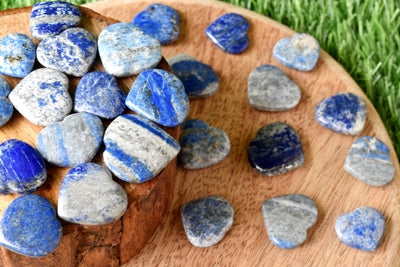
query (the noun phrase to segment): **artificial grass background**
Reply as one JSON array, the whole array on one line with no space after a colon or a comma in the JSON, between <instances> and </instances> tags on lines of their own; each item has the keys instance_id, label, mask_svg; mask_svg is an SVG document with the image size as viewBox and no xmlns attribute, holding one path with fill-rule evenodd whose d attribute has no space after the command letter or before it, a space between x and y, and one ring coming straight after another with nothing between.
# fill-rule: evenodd
<instances>
[{"instance_id":1,"label":"artificial grass background","mask_svg":"<svg viewBox=\"0 0 400 267\"><path fill-rule=\"evenodd\" d=\"M395 0L261 0L222 0L226 2L249 9L267 16L288 26L298 32L306 32L316 37L322 48L326 51L344 67L364 91L372 102L380 115L394 144L398 156L400 157L400 36L400 1ZM0 0L0 10L30 5L43 1L33 0ZM75 4L94 2L97 0L66 0Z\"/></svg>"}]
</instances>

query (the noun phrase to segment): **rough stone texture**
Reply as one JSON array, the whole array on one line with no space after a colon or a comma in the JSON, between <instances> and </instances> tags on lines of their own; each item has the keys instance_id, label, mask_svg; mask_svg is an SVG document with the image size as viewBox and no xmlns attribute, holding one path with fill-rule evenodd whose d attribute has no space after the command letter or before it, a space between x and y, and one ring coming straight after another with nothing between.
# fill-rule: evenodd
<instances>
[{"instance_id":1,"label":"rough stone texture","mask_svg":"<svg viewBox=\"0 0 400 267\"><path fill-rule=\"evenodd\" d=\"M233 224L234 212L233 208L227 200L219 196L211 196L209 197L202 198L188 202L182 205L181 210L181 214L183 226L188 239L194 246L201 247L209 247L216 244L222 240L227 232Z\"/></svg>"},{"instance_id":2,"label":"rough stone texture","mask_svg":"<svg viewBox=\"0 0 400 267\"><path fill-rule=\"evenodd\" d=\"M13 77L22 78L28 75L32 70L35 62L36 54L35 50L35 46L30 37L24 34L18 33L14 33L4 36L0 41L0 73L9 76Z\"/></svg>"},{"instance_id":3,"label":"rough stone texture","mask_svg":"<svg viewBox=\"0 0 400 267\"><path fill-rule=\"evenodd\" d=\"M59 34L63 31L69 28L75 27L79 25L81 18L81 14L80 9L76 6L72 4L66 2L58 1L52 1L50 2L38 3L33 5L31 14L30 19L30 30L33 37L39 40L42 40L48 37L54 36Z\"/></svg>"},{"instance_id":4,"label":"rough stone texture","mask_svg":"<svg viewBox=\"0 0 400 267\"><path fill-rule=\"evenodd\" d=\"M299 136L293 128L287 124L280 122L275 122L262 127L257 133L254 139L250 143L248 147L248 159L251 166L258 172L264 175L272 176L282 174L292 170L301 166L304 164L304 156L301 142Z\"/></svg>"},{"instance_id":5,"label":"rough stone texture","mask_svg":"<svg viewBox=\"0 0 400 267\"><path fill-rule=\"evenodd\" d=\"M341 215L337 220L335 224L335 229L339 239L347 245L361 250L372 251L377 249L383 236L385 229L385 220L382 214L374 208L368 207L359 207L353 212Z\"/></svg>"},{"instance_id":6,"label":"rough stone texture","mask_svg":"<svg viewBox=\"0 0 400 267\"><path fill-rule=\"evenodd\" d=\"M315 109L315 118L319 124L327 128L340 133L350 135L356 135L360 134L364 127L367 115L367 111L366 102L360 97L348 92L342 92L321 101Z\"/></svg>"},{"instance_id":7,"label":"rough stone texture","mask_svg":"<svg viewBox=\"0 0 400 267\"><path fill-rule=\"evenodd\" d=\"M200 120L188 120L183 123L181 127L179 142L181 147L181 150L178 157L179 162L184 168L191 169L197 169L211 166L223 160L228 154L230 150L230 141L225 132L220 129L209 126L208 124Z\"/></svg>"},{"instance_id":8,"label":"rough stone texture","mask_svg":"<svg viewBox=\"0 0 400 267\"><path fill-rule=\"evenodd\" d=\"M104 142L106 149L103 154L104 163L112 173L122 180L135 183L142 183L147 181L155 176L171 161L176 157L180 149L179 144L170 135L150 121L137 115L128 114L117 117L107 128L104 135Z\"/></svg>"},{"instance_id":9,"label":"rough stone texture","mask_svg":"<svg viewBox=\"0 0 400 267\"><path fill-rule=\"evenodd\" d=\"M126 99L126 106L144 117L162 125L172 127L180 125L188 115L189 109L189 101L182 83L176 76L163 70L157 69L152 69L141 72L134 82Z\"/></svg>"},{"instance_id":10,"label":"rough stone texture","mask_svg":"<svg viewBox=\"0 0 400 267\"><path fill-rule=\"evenodd\" d=\"M161 52L161 46L159 41L155 38L145 33L137 26L131 23L116 23L104 29L100 34L98 39L99 53L103 66L107 72L117 77L124 77L136 75L143 71L157 66L162 57Z\"/></svg>"},{"instance_id":11,"label":"rough stone texture","mask_svg":"<svg viewBox=\"0 0 400 267\"><path fill-rule=\"evenodd\" d=\"M46 161L60 167L73 167L82 163L89 162L96 154L101 144L104 130L101 120L94 115L87 113L76 113L66 117L63 121L54 123L43 129L39 134L36 141L36 147Z\"/></svg>"},{"instance_id":12,"label":"rough stone texture","mask_svg":"<svg viewBox=\"0 0 400 267\"><path fill-rule=\"evenodd\" d=\"M161 44L164 45L168 44L174 41L178 38L179 34L180 19L178 13L172 8L166 5L160 4L152 4L147 7L146 10L141 12L134 17L133 22L139 27L146 33L158 39Z\"/></svg>"},{"instance_id":13,"label":"rough stone texture","mask_svg":"<svg viewBox=\"0 0 400 267\"><path fill-rule=\"evenodd\" d=\"M248 79L248 96L250 105L254 108L267 111L281 111L290 109L297 106L301 98L301 92L298 86L290 79L286 75L281 69L271 65L264 65L258 67L251 72Z\"/></svg>"},{"instance_id":14,"label":"rough stone texture","mask_svg":"<svg viewBox=\"0 0 400 267\"><path fill-rule=\"evenodd\" d=\"M390 152L388 147L380 140L374 137L368 136L364 136L357 139L350 149L344 165L345 170L358 179L372 186L382 186L387 184L393 179L395 172L395 167L389 156Z\"/></svg>"},{"instance_id":15,"label":"rough stone texture","mask_svg":"<svg viewBox=\"0 0 400 267\"><path fill-rule=\"evenodd\" d=\"M0 224L0 244L6 248L20 254L32 257L42 257L47 255L54 251L60 242L62 235L62 228L60 223L57 219L55 210L49 201L43 197L35 194L31 194L17 197L6 209L3 214Z\"/></svg>"},{"instance_id":16,"label":"rough stone texture","mask_svg":"<svg viewBox=\"0 0 400 267\"><path fill-rule=\"evenodd\" d=\"M2 77L0 75L0 127L7 123L11 118L13 114L14 109L12 104L8 98L8 94L10 93L10 87L6 80Z\"/></svg>"},{"instance_id":17,"label":"rough stone texture","mask_svg":"<svg viewBox=\"0 0 400 267\"><path fill-rule=\"evenodd\" d=\"M13 89L9 95L9 98L15 109L31 122L41 126L46 126L54 122L59 121L69 114L72 108L72 99L68 92L69 86L69 82L67 76L58 71L49 69L42 68L32 72L26 77Z\"/></svg>"},{"instance_id":18,"label":"rough stone texture","mask_svg":"<svg viewBox=\"0 0 400 267\"><path fill-rule=\"evenodd\" d=\"M115 118L123 113L126 107L125 104L126 95L118 86L116 79L111 75L105 72L99 71L88 73L82 77L75 92L74 110L78 112L87 112L102 118L109 119Z\"/></svg>"},{"instance_id":19,"label":"rough stone texture","mask_svg":"<svg viewBox=\"0 0 400 267\"><path fill-rule=\"evenodd\" d=\"M71 169L64 178L60 190L58 201L58 215L64 220L75 223L85 225L101 225L110 223L116 220L122 216L126 210L128 202L126 193L123 187L117 183L113 181L111 173L104 167L98 164L92 163L83 163Z\"/></svg>"},{"instance_id":20,"label":"rough stone texture","mask_svg":"<svg viewBox=\"0 0 400 267\"><path fill-rule=\"evenodd\" d=\"M274 244L282 248L288 249L296 247L305 242L307 235L307 230L316 223L318 216L318 211L314 201L306 196L297 194L291 194L282 196L270 198L262 203L262 209L265 226L270 240Z\"/></svg>"},{"instance_id":21,"label":"rough stone texture","mask_svg":"<svg viewBox=\"0 0 400 267\"><path fill-rule=\"evenodd\" d=\"M37 48L37 59L45 67L58 70L66 74L81 77L89 71L95 60L97 52L97 45L96 38L87 30L80 28L72 28L64 31L60 34L56 36L47 38L40 42Z\"/></svg>"},{"instance_id":22,"label":"rough stone texture","mask_svg":"<svg viewBox=\"0 0 400 267\"><path fill-rule=\"evenodd\" d=\"M173 72L182 82L184 86L186 93L189 98L202 98L210 96L216 93L218 89L219 85L219 78L217 74L209 65L202 63L198 61L194 58L190 56L183 54L179 54L172 57L167 60Z\"/></svg>"},{"instance_id":23,"label":"rough stone texture","mask_svg":"<svg viewBox=\"0 0 400 267\"><path fill-rule=\"evenodd\" d=\"M313 70L317 63L319 57L320 51L320 47L318 41L312 36L308 34L304 33L299 33L290 37L279 40L276 44L273 49L273 54L276 59L282 64L286 66L297 70L304 71L309 71Z\"/></svg>"}]
</instances>

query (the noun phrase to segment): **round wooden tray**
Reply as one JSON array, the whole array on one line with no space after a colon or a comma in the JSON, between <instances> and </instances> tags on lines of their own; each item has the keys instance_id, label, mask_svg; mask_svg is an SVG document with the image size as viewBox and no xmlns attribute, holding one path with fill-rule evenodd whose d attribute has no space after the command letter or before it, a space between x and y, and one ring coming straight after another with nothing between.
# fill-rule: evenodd
<instances>
[{"instance_id":1,"label":"round wooden tray","mask_svg":"<svg viewBox=\"0 0 400 267\"><path fill-rule=\"evenodd\" d=\"M1 247L0 252L0 266L116 266L127 261L140 250L152 235L164 216L171 199L176 169L176 160L174 160L157 176L148 182L141 184L132 184L119 181L124 187L128 195L128 209L122 218L110 224L101 226L82 226L62 221L63 229L63 236L59 245L54 252L44 258L32 258L20 255ZM36 137L43 127L32 124L16 111L11 120L4 126L0 128L0 143L13 138L20 139L34 146L36 141ZM17 32L27 34L38 43L30 34L29 23L31 7L0 12L0 39L8 34ZM70 168L60 168L48 165L48 178L46 182L35 194L39 194L45 197L56 207L60 188L63 178ZM81 6L82 18L80 26L88 30L97 38L99 33L106 27L119 21L105 17ZM11 194L6 196L0 196L0 216L12 200L20 195ZM118 79L119 87L127 93L136 77ZM72 96L80 79L70 77L70 92ZM3 76L13 89L21 79ZM163 128L176 139L179 134L179 128ZM102 164L102 158L103 144L93 161ZM91 71L104 70L98 57ZM168 64L163 58L158 67L170 71ZM106 125L111 121L104 121ZM35 68L42 67L37 64Z\"/></svg>"}]
</instances>

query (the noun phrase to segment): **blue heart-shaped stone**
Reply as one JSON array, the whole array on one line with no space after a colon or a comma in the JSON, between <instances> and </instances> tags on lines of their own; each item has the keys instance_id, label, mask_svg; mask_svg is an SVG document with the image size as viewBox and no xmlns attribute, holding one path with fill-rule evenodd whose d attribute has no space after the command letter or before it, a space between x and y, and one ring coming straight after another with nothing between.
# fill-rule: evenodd
<instances>
[{"instance_id":1,"label":"blue heart-shaped stone","mask_svg":"<svg viewBox=\"0 0 400 267\"><path fill-rule=\"evenodd\" d=\"M361 250L372 251L377 249L383 236L385 228L385 220L382 214L374 208L368 207L360 207L353 212L341 215L337 220L335 224L335 229L339 239L347 245Z\"/></svg>"},{"instance_id":2,"label":"blue heart-shaped stone","mask_svg":"<svg viewBox=\"0 0 400 267\"><path fill-rule=\"evenodd\" d=\"M47 176L47 172L45 164L40 154L30 145L22 141L16 139L12 139L6 141L0 145L0 194L16 193L21 194L30 193L37 190L46 180Z\"/></svg>"},{"instance_id":3,"label":"blue heart-shaped stone","mask_svg":"<svg viewBox=\"0 0 400 267\"><path fill-rule=\"evenodd\" d=\"M10 100L8 98L8 94L10 93L10 89L9 85L6 80L2 77L0 75L0 127L7 123L10 119L12 117L14 109L12 104Z\"/></svg>"},{"instance_id":4,"label":"blue heart-shaped stone","mask_svg":"<svg viewBox=\"0 0 400 267\"><path fill-rule=\"evenodd\" d=\"M366 120L367 112L366 102L360 97L348 92L342 92L344 93L339 93L329 98L322 100L315 109L315 118L319 124L327 128L340 133L350 135L355 135L360 134L363 129Z\"/></svg>"},{"instance_id":5,"label":"blue heart-shaped stone","mask_svg":"<svg viewBox=\"0 0 400 267\"><path fill-rule=\"evenodd\" d=\"M8 76L22 78L29 74L33 68L35 62L36 54L35 50L35 46L30 37L24 34L18 33L14 33L6 36L0 40L0 73Z\"/></svg>"},{"instance_id":6,"label":"blue heart-shaped stone","mask_svg":"<svg viewBox=\"0 0 400 267\"><path fill-rule=\"evenodd\" d=\"M95 37L87 30L80 28L70 28L58 35L53 37L49 37L40 42L37 48L37 57L39 62L44 66L48 68L58 70L66 74L81 77L88 72L90 68L93 64L97 53L97 42Z\"/></svg>"},{"instance_id":7,"label":"blue heart-shaped stone","mask_svg":"<svg viewBox=\"0 0 400 267\"><path fill-rule=\"evenodd\" d=\"M125 104L126 94L119 88L115 77L105 72L99 71L88 73L81 78L75 93L74 110L78 112L87 112L102 118L109 119L115 118L123 113L126 107Z\"/></svg>"},{"instance_id":8,"label":"blue heart-shaped stone","mask_svg":"<svg viewBox=\"0 0 400 267\"><path fill-rule=\"evenodd\" d=\"M32 257L42 257L47 255L54 251L60 242L62 235L62 228L60 223L56 217L56 212L51 203L43 197L35 194L20 196L12 202L6 209L3 214L0 224L0 244L6 248L20 254Z\"/></svg>"},{"instance_id":9,"label":"blue heart-shaped stone","mask_svg":"<svg viewBox=\"0 0 400 267\"><path fill-rule=\"evenodd\" d=\"M176 40L179 34L180 19L178 13L172 8L166 5L160 4L154 4L147 7L145 11L138 13L133 20L133 23L140 27L144 32L157 38L162 45L165 45Z\"/></svg>"},{"instance_id":10,"label":"blue heart-shaped stone","mask_svg":"<svg viewBox=\"0 0 400 267\"><path fill-rule=\"evenodd\" d=\"M171 127L176 126L182 123L188 114L189 108L189 101L182 83L176 76L163 70L157 69L151 69L142 72L135 80L126 99L126 106L132 110L153 121L162 125Z\"/></svg>"},{"instance_id":11,"label":"blue heart-shaped stone","mask_svg":"<svg viewBox=\"0 0 400 267\"><path fill-rule=\"evenodd\" d=\"M244 51L248 48L249 44L249 39L247 34L249 27L247 20L242 16L238 14L234 13L229 13L224 15L223 15L217 19L211 24L207 28L205 32L206 35L213 43L226 52L234 54L240 53Z\"/></svg>"},{"instance_id":12,"label":"blue heart-shaped stone","mask_svg":"<svg viewBox=\"0 0 400 267\"><path fill-rule=\"evenodd\" d=\"M301 142L299 136L293 128L287 124L280 122L275 122L262 127L257 133L255 138L250 143L248 147L248 159L251 166L258 172L265 175L272 176L282 174L299 167L304 164L304 156Z\"/></svg>"}]
</instances>

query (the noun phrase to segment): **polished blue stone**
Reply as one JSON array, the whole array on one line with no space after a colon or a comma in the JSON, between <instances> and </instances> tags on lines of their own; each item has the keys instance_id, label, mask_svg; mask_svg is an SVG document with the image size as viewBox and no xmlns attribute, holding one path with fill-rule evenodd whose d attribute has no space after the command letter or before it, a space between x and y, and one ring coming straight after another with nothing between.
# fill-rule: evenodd
<instances>
[{"instance_id":1,"label":"polished blue stone","mask_svg":"<svg viewBox=\"0 0 400 267\"><path fill-rule=\"evenodd\" d=\"M201 98L210 96L214 94L218 90L219 84L219 78L215 71L208 65L198 61L194 58L190 56L183 54L179 54L167 60L173 72L182 82L185 88L186 93L189 98Z\"/></svg>"},{"instance_id":2,"label":"polished blue stone","mask_svg":"<svg viewBox=\"0 0 400 267\"><path fill-rule=\"evenodd\" d=\"M182 83L176 76L163 70L157 69L151 69L142 72L135 80L126 99L126 106L132 110L149 119L164 126L176 126L181 124L188 114L189 108L189 101Z\"/></svg>"},{"instance_id":3,"label":"polished blue stone","mask_svg":"<svg viewBox=\"0 0 400 267\"><path fill-rule=\"evenodd\" d=\"M13 114L14 109L12 104L8 98L8 93L9 95L10 89L9 85L7 82L4 78L0 76L0 127L7 123L11 118Z\"/></svg>"},{"instance_id":4,"label":"polished blue stone","mask_svg":"<svg viewBox=\"0 0 400 267\"><path fill-rule=\"evenodd\" d=\"M17 198L11 202L4 212L0 224L0 244L4 247L15 252L26 256L35 257L43 257L51 253L57 248L62 236L62 228L60 223L57 219L55 209L49 201L43 197L35 194L29 194Z\"/></svg>"},{"instance_id":5,"label":"polished blue stone","mask_svg":"<svg viewBox=\"0 0 400 267\"><path fill-rule=\"evenodd\" d=\"M366 120L367 112L366 102L360 97L354 94L347 92L339 93L329 98L322 100L315 109L315 118L319 124L327 128L340 133L350 135L355 135L360 134L363 129Z\"/></svg>"},{"instance_id":6,"label":"polished blue stone","mask_svg":"<svg viewBox=\"0 0 400 267\"><path fill-rule=\"evenodd\" d=\"M146 10L141 12L137 14L133 20L133 23L139 27L146 33L158 39L161 44L164 45L168 44L174 41L178 38L179 33L180 19L178 13L174 9L169 6L161 4L152 4L146 8Z\"/></svg>"},{"instance_id":7,"label":"polished blue stone","mask_svg":"<svg viewBox=\"0 0 400 267\"><path fill-rule=\"evenodd\" d=\"M240 53L244 51L248 48L249 44L249 39L247 34L249 27L247 20L242 16L238 14L233 13L229 13L223 15L216 20L208 26L205 32L206 35L213 43L226 52L234 54Z\"/></svg>"},{"instance_id":8,"label":"polished blue stone","mask_svg":"<svg viewBox=\"0 0 400 267\"><path fill-rule=\"evenodd\" d=\"M102 118L109 119L115 118L123 113L126 107L125 104L126 94L119 88L115 77L105 72L99 71L91 72L83 76L79 83L75 93L74 110L78 112L87 112Z\"/></svg>"},{"instance_id":9,"label":"polished blue stone","mask_svg":"<svg viewBox=\"0 0 400 267\"><path fill-rule=\"evenodd\" d=\"M195 119L197 120L189 120L184 122L181 127L179 142L181 147L180 153L178 157L179 162L184 168L191 169L197 169L211 166L223 160L228 154L230 150L230 141L225 132L220 129L212 127L203 121Z\"/></svg>"},{"instance_id":10,"label":"polished blue stone","mask_svg":"<svg viewBox=\"0 0 400 267\"><path fill-rule=\"evenodd\" d=\"M299 33L291 37L285 38L278 41L274 47L273 52L274 57L282 64L286 66L297 70L304 71L309 71L313 70L317 63L319 57L320 51L320 47L318 41L312 36L308 34L303 33Z\"/></svg>"},{"instance_id":11,"label":"polished blue stone","mask_svg":"<svg viewBox=\"0 0 400 267\"><path fill-rule=\"evenodd\" d=\"M47 172L45 164L40 154L30 145L22 141L16 139L12 139L6 141L0 145L0 194L5 195L5 194L14 193L22 194L34 192L46 181L47 176Z\"/></svg>"},{"instance_id":12,"label":"polished blue stone","mask_svg":"<svg viewBox=\"0 0 400 267\"><path fill-rule=\"evenodd\" d=\"M57 35L66 29L78 26L80 22L81 18L81 13L79 7L69 3L61 1L53 1L49 2L39 3L33 5L30 20L30 29L32 36L39 40L42 40L48 37Z\"/></svg>"},{"instance_id":13,"label":"polished blue stone","mask_svg":"<svg viewBox=\"0 0 400 267\"><path fill-rule=\"evenodd\" d=\"M227 232L233 224L234 212L233 208L227 200L219 196L211 196L209 197L202 198L188 202L182 205L181 210L181 216L184 229L188 239L194 246L201 247L209 247L216 244L222 240Z\"/></svg>"},{"instance_id":14,"label":"polished blue stone","mask_svg":"<svg viewBox=\"0 0 400 267\"><path fill-rule=\"evenodd\" d=\"M4 37L0 40L0 73L8 76L22 78L26 76L30 73L33 68L35 62L36 54L35 50L35 46L33 42L30 37L24 34L18 33L14 33L8 35Z\"/></svg>"},{"instance_id":15,"label":"polished blue stone","mask_svg":"<svg viewBox=\"0 0 400 267\"><path fill-rule=\"evenodd\" d=\"M385 220L382 214L376 209L369 207L359 207L353 212L341 215L337 220L335 224L335 228L338 238L347 245L361 250L370 251L377 249L383 236L385 229Z\"/></svg>"},{"instance_id":16,"label":"polished blue stone","mask_svg":"<svg viewBox=\"0 0 400 267\"><path fill-rule=\"evenodd\" d=\"M304 156L301 142L299 136L293 128L287 124L280 122L275 122L262 127L257 133L254 139L250 143L247 150L249 163L256 171L264 175L272 176L282 174L299 167L304 164Z\"/></svg>"}]
</instances>

